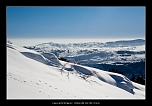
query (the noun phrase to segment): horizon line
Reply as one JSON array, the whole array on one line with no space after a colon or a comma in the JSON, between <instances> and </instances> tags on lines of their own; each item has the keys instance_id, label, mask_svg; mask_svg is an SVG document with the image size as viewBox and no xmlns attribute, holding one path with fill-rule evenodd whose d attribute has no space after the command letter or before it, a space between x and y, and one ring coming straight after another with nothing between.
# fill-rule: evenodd
<instances>
[{"instance_id":1,"label":"horizon line","mask_svg":"<svg viewBox=\"0 0 152 106\"><path fill-rule=\"evenodd\" d=\"M50 42L62 44L76 43L80 43L95 42L99 42L103 43L108 42L112 42L124 40L130 40L141 39L145 40L145 38L8 38L6 39L12 41L12 43L17 45L20 46L30 46L39 44L44 43L48 43Z\"/></svg>"}]
</instances>

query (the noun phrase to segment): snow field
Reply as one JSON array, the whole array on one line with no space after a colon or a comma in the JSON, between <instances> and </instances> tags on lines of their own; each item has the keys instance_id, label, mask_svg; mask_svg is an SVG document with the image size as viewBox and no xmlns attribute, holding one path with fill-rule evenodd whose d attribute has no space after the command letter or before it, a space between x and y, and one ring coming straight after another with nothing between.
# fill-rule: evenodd
<instances>
[{"instance_id":1,"label":"snow field","mask_svg":"<svg viewBox=\"0 0 152 106\"><path fill-rule=\"evenodd\" d=\"M32 54L32 55L36 54L36 55L41 57L42 56L43 57L38 59L43 59L48 62L48 59L44 57L40 54L34 51L8 44L7 45L7 99L145 99L145 86L131 82L126 78L120 74L112 73L97 69L88 67L87 66L77 65L72 63L68 63L64 68L62 74L61 71L62 67L56 67L49 65L48 65L41 61L37 60L36 60L34 56L26 56L21 53L23 52L27 52ZM132 88L132 83L135 88L133 89L134 93L132 93L128 92L124 86L126 86L130 88ZM85 79L81 78L85 74L92 74L92 75ZM68 70L71 66L72 65L73 65L74 71L70 71ZM61 63L60 64L64 65L66 62L61 61L57 61Z\"/></svg>"}]
</instances>

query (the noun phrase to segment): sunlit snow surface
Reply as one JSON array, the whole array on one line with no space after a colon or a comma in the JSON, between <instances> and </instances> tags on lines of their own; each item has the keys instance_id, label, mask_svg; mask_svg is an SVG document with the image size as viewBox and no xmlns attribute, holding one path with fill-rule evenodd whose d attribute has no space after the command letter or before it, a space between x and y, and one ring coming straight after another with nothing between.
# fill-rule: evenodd
<instances>
[{"instance_id":1,"label":"sunlit snow surface","mask_svg":"<svg viewBox=\"0 0 152 106\"><path fill-rule=\"evenodd\" d=\"M75 64L71 63L67 63L59 60L54 56L56 55L51 54L52 58L47 58L48 56L47 55L43 56L43 55L37 52L20 47L11 44L7 44L7 99L145 99L145 86L143 85L138 84L131 81L126 77L122 75L101 70L85 66ZM61 66L64 65L64 68ZM130 90L133 89L133 91Z\"/></svg>"}]
</instances>

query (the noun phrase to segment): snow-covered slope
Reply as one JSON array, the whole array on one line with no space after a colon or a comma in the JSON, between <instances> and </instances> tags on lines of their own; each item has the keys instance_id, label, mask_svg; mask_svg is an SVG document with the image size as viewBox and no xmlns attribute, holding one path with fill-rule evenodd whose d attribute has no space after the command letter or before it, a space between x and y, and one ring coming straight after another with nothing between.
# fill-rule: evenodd
<instances>
[{"instance_id":1,"label":"snow-covered slope","mask_svg":"<svg viewBox=\"0 0 152 106\"><path fill-rule=\"evenodd\" d=\"M75 64L71 63L67 63L59 60L52 54L48 56L50 54L40 54L34 51L19 47L12 44L7 44L7 99L17 99L15 98L24 99L38 99L36 98L45 99L145 99L145 86L130 81L129 79L122 75L101 70L85 66Z\"/></svg>"}]
</instances>

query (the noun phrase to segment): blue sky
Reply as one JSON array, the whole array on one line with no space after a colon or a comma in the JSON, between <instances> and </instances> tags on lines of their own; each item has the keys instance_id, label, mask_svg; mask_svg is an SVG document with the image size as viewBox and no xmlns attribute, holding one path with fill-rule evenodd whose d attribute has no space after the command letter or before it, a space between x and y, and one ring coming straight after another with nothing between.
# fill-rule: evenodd
<instances>
[{"instance_id":1,"label":"blue sky","mask_svg":"<svg viewBox=\"0 0 152 106\"><path fill-rule=\"evenodd\" d=\"M27 7L19 6L9 6L7 7L6 8L6 18L7 38L128 38L145 38L145 9L147 9L143 6L134 6L136 7L129 6L125 7L121 6L115 6L111 7L103 6L69 6L25 6Z\"/></svg>"}]
</instances>

